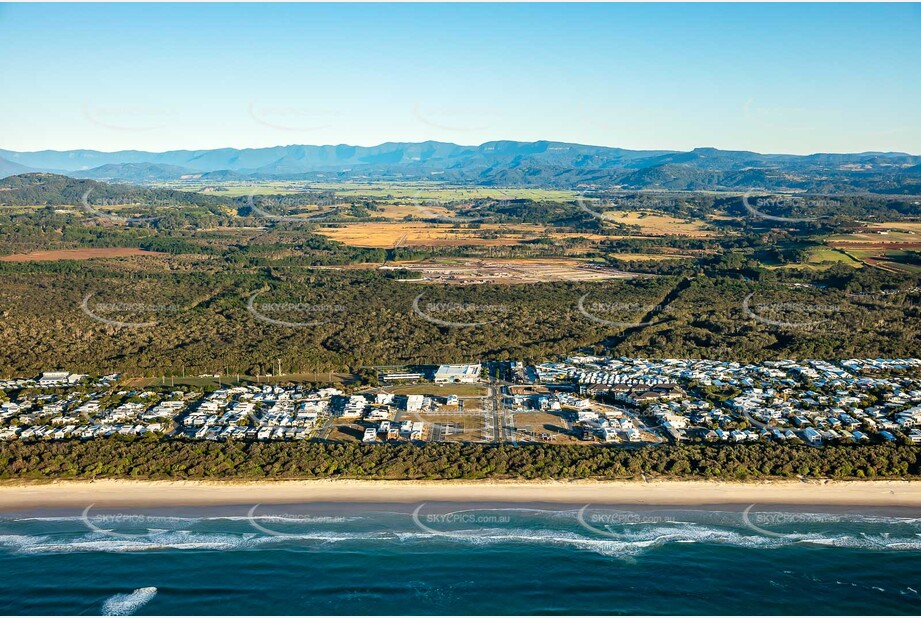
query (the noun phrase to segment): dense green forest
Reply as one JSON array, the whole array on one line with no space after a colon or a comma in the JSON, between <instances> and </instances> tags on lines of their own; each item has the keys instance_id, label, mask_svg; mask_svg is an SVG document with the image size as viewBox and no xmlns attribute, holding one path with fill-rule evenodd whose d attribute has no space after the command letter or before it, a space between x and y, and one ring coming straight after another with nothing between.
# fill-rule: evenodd
<instances>
[{"instance_id":1,"label":"dense green forest","mask_svg":"<svg viewBox=\"0 0 921 618\"><path fill-rule=\"evenodd\" d=\"M803 446L742 445L712 446L686 445L627 450L617 447L544 445L517 446L432 443L424 445L365 445L354 443L292 442L221 442L143 439L135 441L99 439L90 441L34 442L17 441L0 445L0 479L82 479L105 478L153 479L236 479L240 480L338 478L407 479L630 479L645 475L660 478L695 478L733 480L804 477L813 478L906 478L921 475L920 449L906 445L832 446L820 449Z\"/></svg>"},{"instance_id":2,"label":"dense green forest","mask_svg":"<svg viewBox=\"0 0 921 618\"><path fill-rule=\"evenodd\" d=\"M259 373L279 360L291 371L320 365L324 370L344 371L370 365L453 362L483 359L540 360L587 347L621 356L704 357L755 360L790 357L837 358L917 355L921 331L921 296L916 279L904 275L843 267L820 272L766 271L755 265L718 261L697 273L594 283L548 283L500 286L416 286L399 281L400 271L310 269L295 257L274 261L252 256L250 248L184 260L147 257L124 261L0 263L0 334L5 344L0 351L0 371L5 375L20 375L58 368L94 372L126 371L129 375L220 373ZM414 312L414 300L422 293L419 306L441 320L484 323L471 327L447 327L426 321ZM301 327L272 323L247 310L255 294L253 308L266 307L261 315L292 324L321 322ZM148 326L122 327L94 320L90 313L111 320ZM580 298L584 309L602 323L579 311Z\"/></svg>"},{"instance_id":3,"label":"dense green forest","mask_svg":"<svg viewBox=\"0 0 921 618\"><path fill-rule=\"evenodd\" d=\"M0 375L26 375L50 369L142 375L224 373L257 374L280 361L290 370L354 371L372 365L504 360L543 360L586 348L618 355L664 357L712 357L747 361L791 357L837 358L918 355L921 338L921 277L904 272L836 263L818 268L801 268L814 250L823 250L822 234L850 229L854 220L840 216L778 228L758 219L724 215L744 208L738 196L678 193L672 195L626 194L624 208L658 208L658 212L701 221L722 212L712 233L701 237L633 235L624 225L599 221L574 203L481 199L449 205L495 221L543 223L577 237L536 237L517 244L360 248L339 243L316 233L316 223L254 218L250 203L275 214L289 214L306 204L337 202L334 191L246 199L99 183L50 175L27 175L5 179L0 201L50 204L42 208L13 206L0 209L0 255L54 249L133 247L160 252L164 255L84 261L0 262ZM471 286L411 284L405 271L376 269L387 262L438 257L519 258L570 255L643 275L600 282L544 282L532 284ZM100 221L77 207L58 209L53 205L72 203L87 191L120 201L159 199L173 202L156 210L157 220L134 224ZM863 196L835 198L849 214L901 215L918 206L898 199ZM375 220L378 202L361 198L344 218ZM480 323L472 327L448 327L422 319L413 308L418 301L432 316L445 322ZM450 314L451 306L469 308L467 315ZM660 259L632 259L635 254L650 254ZM257 314L266 305L279 311ZM913 253L899 258L910 266Z\"/></svg>"}]
</instances>

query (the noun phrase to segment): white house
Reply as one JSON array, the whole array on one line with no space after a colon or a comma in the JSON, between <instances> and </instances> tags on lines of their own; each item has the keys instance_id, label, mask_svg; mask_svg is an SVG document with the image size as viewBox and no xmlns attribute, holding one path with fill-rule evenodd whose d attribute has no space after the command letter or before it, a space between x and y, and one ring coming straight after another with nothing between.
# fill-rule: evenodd
<instances>
[{"instance_id":1,"label":"white house","mask_svg":"<svg viewBox=\"0 0 921 618\"><path fill-rule=\"evenodd\" d=\"M424 402L424 395L412 394L414 395L406 395L406 410L411 412L421 410Z\"/></svg>"}]
</instances>

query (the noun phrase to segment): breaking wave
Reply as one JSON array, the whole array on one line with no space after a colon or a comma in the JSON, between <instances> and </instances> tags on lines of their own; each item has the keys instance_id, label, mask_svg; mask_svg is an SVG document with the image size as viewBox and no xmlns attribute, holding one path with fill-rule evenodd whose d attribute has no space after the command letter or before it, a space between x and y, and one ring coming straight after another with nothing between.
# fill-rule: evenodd
<instances>
[{"instance_id":1,"label":"breaking wave","mask_svg":"<svg viewBox=\"0 0 921 618\"><path fill-rule=\"evenodd\" d=\"M898 535L887 532L812 532L773 537L742 527L722 527L683 522L666 522L646 526L635 523L621 526L617 532L595 534L590 531L542 525L533 527L489 527L438 531L437 534L406 526L369 530L322 529L304 530L304 526L276 536L245 529L236 532L191 530L151 530L146 534L128 538L98 532L82 531L77 534L0 534L0 548L17 553L32 554L83 552L140 552L156 550L184 550L213 551L246 550L290 544L311 547L353 542L357 543L396 544L455 543L479 546L510 544L526 544L573 548L610 557L629 558L665 545L680 543L723 545L759 549L769 549L799 544L829 547L872 550L921 551L921 534L914 531Z\"/></svg>"},{"instance_id":2,"label":"breaking wave","mask_svg":"<svg viewBox=\"0 0 921 618\"><path fill-rule=\"evenodd\" d=\"M137 589L130 593L124 594L116 594L106 600L102 606L101 614L105 616L123 616L132 615L142 607L151 601L157 593L157 587L146 587Z\"/></svg>"}]
</instances>

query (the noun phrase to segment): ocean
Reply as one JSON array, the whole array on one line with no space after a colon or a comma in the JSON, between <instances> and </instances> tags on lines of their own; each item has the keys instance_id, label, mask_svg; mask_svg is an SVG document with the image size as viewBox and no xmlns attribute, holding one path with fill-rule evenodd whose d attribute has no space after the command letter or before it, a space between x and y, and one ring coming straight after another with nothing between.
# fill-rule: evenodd
<instances>
[{"instance_id":1,"label":"ocean","mask_svg":"<svg viewBox=\"0 0 921 618\"><path fill-rule=\"evenodd\" d=\"M413 504L316 504L157 509L82 509L0 514L0 613L86 615L254 614L259 615L476 614L920 614L921 608L921 512L891 508L884 511L747 505L713 508L651 508L539 504L526 505L433 503Z\"/></svg>"}]
</instances>

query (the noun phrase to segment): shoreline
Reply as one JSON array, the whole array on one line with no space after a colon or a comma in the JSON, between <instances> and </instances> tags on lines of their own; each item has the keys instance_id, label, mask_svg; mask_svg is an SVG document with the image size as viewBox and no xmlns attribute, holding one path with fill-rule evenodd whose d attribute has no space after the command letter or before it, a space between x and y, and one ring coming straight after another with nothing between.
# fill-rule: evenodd
<instances>
[{"instance_id":1,"label":"shoreline","mask_svg":"<svg viewBox=\"0 0 921 618\"><path fill-rule=\"evenodd\" d=\"M747 482L685 481L432 481L314 480L264 482L95 480L42 482L6 481L0 483L0 513L50 508L120 507L124 508L321 503L387 503L408 504L430 502L601 504L645 506L694 506L764 504L802 506L904 507L921 509L921 481L769 481Z\"/></svg>"}]
</instances>

